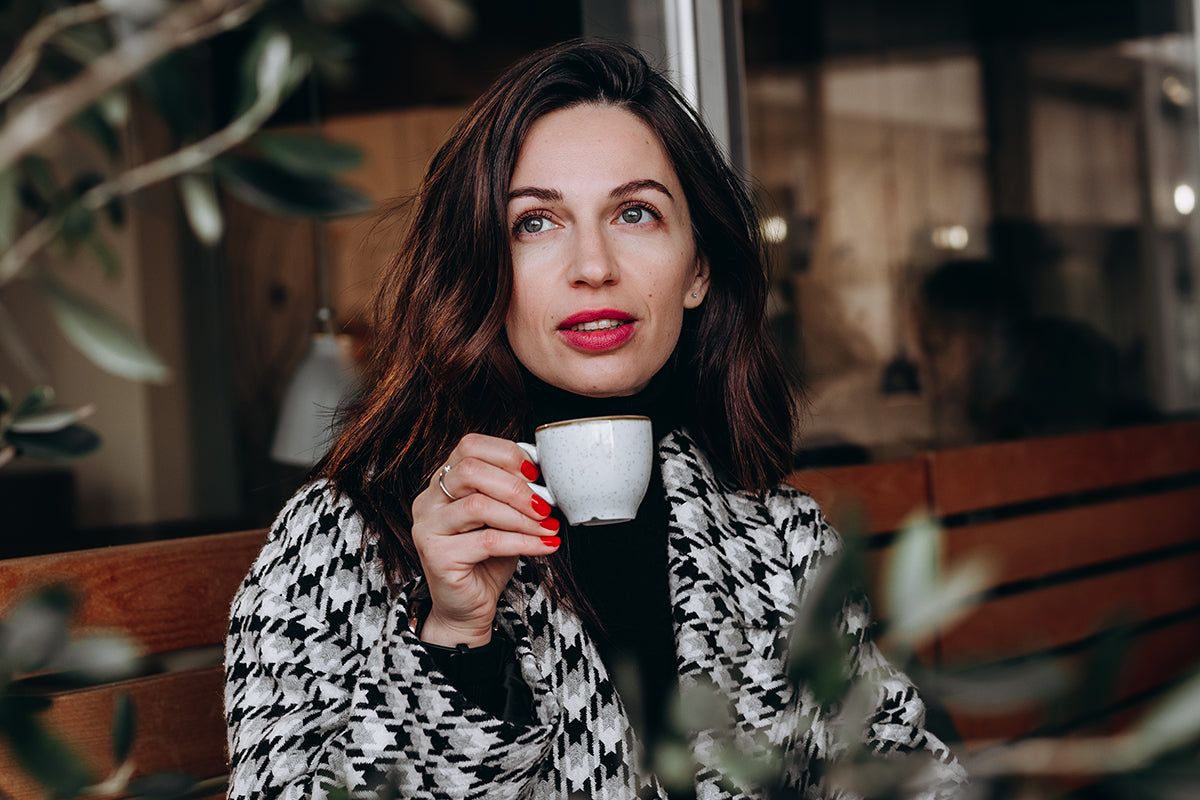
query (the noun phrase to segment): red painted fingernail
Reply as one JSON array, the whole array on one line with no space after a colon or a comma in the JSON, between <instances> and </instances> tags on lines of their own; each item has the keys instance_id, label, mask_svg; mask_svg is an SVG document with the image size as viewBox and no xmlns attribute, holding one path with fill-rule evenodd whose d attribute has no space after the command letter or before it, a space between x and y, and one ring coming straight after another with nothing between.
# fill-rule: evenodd
<instances>
[{"instance_id":1,"label":"red painted fingernail","mask_svg":"<svg viewBox=\"0 0 1200 800\"><path fill-rule=\"evenodd\" d=\"M551 517L539 522L539 525L544 528L553 532L557 532L561 526L557 519Z\"/></svg>"},{"instance_id":2,"label":"red painted fingernail","mask_svg":"<svg viewBox=\"0 0 1200 800\"><path fill-rule=\"evenodd\" d=\"M546 546L556 548L560 545L561 539L557 536L546 536L541 538L542 543Z\"/></svg>"},{"instance_id":3,"label":"red painted fingernail","mask_svg":"<svg viewBox=\"0 0 1200 800\"><path fill-rule=\"evenodd\" d=\"M548 515L551 511L551 506L542 498L536 494L532 495L531 503L533 510L538 514L543 516Z\"/></svg>"},{"instance_id":4,"label":"red painted fingernail","mask_svg":"<svg viewBox=\"0 0 1200 800\"><path fill-rule=\"evenodd\" d=\"M520 466L520 470L523 476L528 480L537 480L539 473L537 467L528 460L524 460Z\"/></svg>"}]
</instances>

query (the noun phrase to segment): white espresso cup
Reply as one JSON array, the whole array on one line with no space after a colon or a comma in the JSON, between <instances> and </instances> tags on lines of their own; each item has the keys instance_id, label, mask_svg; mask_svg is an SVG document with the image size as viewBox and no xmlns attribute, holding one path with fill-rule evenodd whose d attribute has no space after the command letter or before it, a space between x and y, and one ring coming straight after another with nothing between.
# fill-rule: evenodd
<instances>
[{"instance_id":1,"label":"white espresso cup","mask_svg":"<svg viewBox=\"0 0 1200 800\"><path fill-rule=\"evenodd\" d=\"M535 444L517 443L540 468L545 487L530 482L530 487L548 502L562 510L571 525L604 525L630 521L636 517L637 510L647 491L653 463L653 438L650 418L643 416L608 416L568 420L542 425L535 430Z\"/></svg>"}]
</instances>

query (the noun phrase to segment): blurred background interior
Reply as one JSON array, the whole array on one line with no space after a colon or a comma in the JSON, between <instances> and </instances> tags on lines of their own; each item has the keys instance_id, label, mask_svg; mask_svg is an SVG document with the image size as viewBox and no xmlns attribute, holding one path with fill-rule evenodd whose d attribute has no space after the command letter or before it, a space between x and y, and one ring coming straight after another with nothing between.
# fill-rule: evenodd
<instances>
[{"instance_id":1,"label":"blurred background interior","mask_svg":"<svg viewBox=\"0 0 1200 800\"><path fill-rule=\"evenodd\" d=\"M583 0L537 4L477 2L473 32L460 40L362 19L351 30L358 47L354 80L299 93L270 123L278 129L305 129L316 116L325 135L360 147L366 158L348 179L383 207L412 190L446 131L478 94L514 60L545 45L586 33L623 38L672 69L755 187L773 262L770 321L781 348L804 382L807 402L796 452L797 467L900 460L925 450L1194 416L1200 407L1200 251L1196 35L1191 0L913 0L744 0L694 4L687 20L670 11L685 4ZM403 212L310 222L269 215L224 196L226 235L213 249L196 242L173 192L156 190L137 196L114 240L125 269L118 283L78 270L73 282L134 323L172 367L173 379L163 387L134 383L103 373L62 339L33 289L15 282L0 299L29 337L63 403L96 405L91 421L105 444L88 458L59 465L21 458L0 470L1 556L265 525L305 477L306 468L281 453L275 439L289 382L324 325L340 334L326 364L363 358L371 346L370 296L403 227ZM211 114L223 114L229 66L217 42L203 63L211 73ZM163 148L165 131L135 110L137 148ZM0 380L20 396L32 382L0 347Z\"/></svg>"}]
</instances>

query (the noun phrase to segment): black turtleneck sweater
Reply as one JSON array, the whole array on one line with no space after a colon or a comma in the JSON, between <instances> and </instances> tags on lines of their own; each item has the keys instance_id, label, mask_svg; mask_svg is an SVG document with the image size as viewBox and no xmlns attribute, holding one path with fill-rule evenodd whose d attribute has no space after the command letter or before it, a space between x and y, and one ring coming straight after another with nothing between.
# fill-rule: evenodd
<instances>
[{"instance_id":1,"label":"black turtleneck sweater","mask_svg":"<svg viewBox=\"0 0 1200 800\"><path fill-rule=\"evenodd\" d=\"M560 514L562 549L577 588L592 612L583 616L609 672L613 676L638 733L647 744L656 741L664 730L666 706L678 683L668 586L667 553L668 514L660 470L656 468L635 520L606 526L569 527ZM588 398L560 390L524 372L530 409L525 428L526 441L533 441L534 428L547 422L584 417L631 414L651 417L655 441L685 421L686 398L681 397L669 367L658 374L643 391L628 397ZM478 705L513 722L531 721L527 687L521 686L510 643L494 639L487 656L463 658L463 651L432 647L428 648L451 681Z\"/></svg>"},{"instance_id":2,"label":"black turtleneck sweater","mask_svg":"<svg viewBox=\"0 0 1200 800\"><path fill-rule=\"evenodd\" d=\"M599 526L568 527L562 517L562 547L578 590L594 614L584 618L642 740L653 743L662 733L667 702L677 686L677 673L668 585L667 550L668 514L660 469L656 468L636 518L630 522ZM627 414L651 417L654 440L658 440L684 421L683 403L669 367L657 374L643 391L628 397L592 398L575 395L545 383L525 373L531 412L526 434L532 436L535 426L564 419Z\"/></svg>"}]
</instances>

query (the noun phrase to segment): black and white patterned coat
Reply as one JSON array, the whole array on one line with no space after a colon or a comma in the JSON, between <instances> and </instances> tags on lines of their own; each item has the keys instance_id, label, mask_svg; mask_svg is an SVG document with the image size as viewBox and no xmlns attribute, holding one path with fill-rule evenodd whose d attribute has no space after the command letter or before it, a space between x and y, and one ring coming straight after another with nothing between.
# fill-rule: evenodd
<instances>
[{"instance_id":1,"label":"black and white patterned coat","mask_svg":"<svg viewBox=\"0 0 1200 800\"><path fill-rule=\"evenodd\" d=\"M261 554L234 600L226 657L226 703L231 761L230 798L323 798L334 785L366 797L386 779L400 798L624 798L661 796L657 783L640 768L640 749L610 678L579 618L557 607L520 566L500 605L497 622L513 637L522 674L531 689L539 725L519 726L499 720L470 704L437 670L409 626L407 597L391 595L372 545L364 545L361 517L323 483L302 489L282 511ZM806 692L792 689L785 670L788 623L819 568L841 545L811 498L786 487L759 496L721 486L703 454L685 432L674 432L659 443L669 515L669 575L681 688L709 684L726 702L730 723L693 734L698 799L761 796L722 771L721 749L730 743L749 752L768 744L783 751L788 783L806 797L829 796L809 766L837 755L832 719L823 718ZM868 638L866 613L850 610L843 623L856 642L852 668L877 680L877 706L866 735L873 748L887 752L923 751L931 755L917 797L953 797L965 776L944 745L923 729L924 707L906 678L890 669Z\"/></svg>"}]
</instances>

